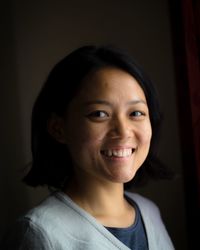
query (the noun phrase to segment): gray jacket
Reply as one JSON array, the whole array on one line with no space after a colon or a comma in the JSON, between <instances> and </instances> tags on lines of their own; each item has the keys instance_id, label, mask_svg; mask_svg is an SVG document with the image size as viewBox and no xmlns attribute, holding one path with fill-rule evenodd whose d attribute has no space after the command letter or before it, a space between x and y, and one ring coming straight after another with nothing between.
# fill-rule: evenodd
<instances>
[{"instance_id":1,"label":"gray jacket","mask_svg":"<svg viewBox=\"0 0 200 250\"><path fill-rule=\"evenodd\" d=\"M16 225L9 234L2 247L0 248L3 250L30 250L100 250L115 250L119 249L124 250L128 250L129 248L116 238L102 225L93 217L74 203L68 196L60 192L56 192L47 198L38 206L29 211L29 212L18 220ZM174 248L161 218L158 208L152 201L137 194L126 192L125 194L136 203L140 209L147 235L149 250L173 250Z\"/></svg>"}]
</instances>

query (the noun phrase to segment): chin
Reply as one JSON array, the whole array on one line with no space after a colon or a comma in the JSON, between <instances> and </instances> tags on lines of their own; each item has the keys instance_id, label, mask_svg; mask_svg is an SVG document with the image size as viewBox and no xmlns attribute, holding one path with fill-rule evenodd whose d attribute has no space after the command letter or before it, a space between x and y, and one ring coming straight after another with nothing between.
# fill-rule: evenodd
<instances>
[{"instance_id":1,"label":"chin","mask_svg":"<svg viewBox=\"0 0 200 250\"><path fill-rule=\"evenodd\" d=\"M111 177L111 181L117 183L121 183L123 184L128 182L132 180L134 177L136 173L135 171L134 173L123 175L113 176Z\"/></svg>"}]
</instances>

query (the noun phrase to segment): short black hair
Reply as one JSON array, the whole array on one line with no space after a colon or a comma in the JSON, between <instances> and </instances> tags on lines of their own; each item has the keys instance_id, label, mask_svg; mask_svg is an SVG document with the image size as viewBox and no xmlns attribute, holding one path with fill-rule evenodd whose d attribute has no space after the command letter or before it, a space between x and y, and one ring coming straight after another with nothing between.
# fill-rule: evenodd
<instances>
[{"instance_id":1,"label":"short black hair","mask_svg":"<svg viewBox=\"0 0 200 250\"><path fill-rule=\"evenodd\" d=\"M171 177L172 173L170 169L159 161L157 155L157 144L162 118L159 106L158 96L155 88L143 70L127 52L114 46L108 45L99 46L87 45L77 49L66 56L53 67L34 104L32 112L31 129L31 139L32 161L31 168L28 173L23 179L26 184L33 186L46 185L53 188L62 189L72 174L73 165L70 154L67 150L65 145L58 142L48 133L47 127L47 123L53 113L62 117L72 99L75 97L83 79L92 71L105 67L112 66L123 70L132 75L137 81L143 90L147 101L152 129L152 136L150 148L147 158L137 172L136 176L129 182L125 184L125 188L139 185L149 179L149 177L158 179Z\"/></svg>"}]
</instances>

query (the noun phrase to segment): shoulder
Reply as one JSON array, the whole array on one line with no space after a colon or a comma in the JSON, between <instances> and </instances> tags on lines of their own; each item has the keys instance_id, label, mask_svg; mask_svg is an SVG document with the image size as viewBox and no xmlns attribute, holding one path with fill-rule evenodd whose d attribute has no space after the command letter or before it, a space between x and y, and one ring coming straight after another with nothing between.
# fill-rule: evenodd
<instances>
[{"instance_id":1,"label":"shoulder","mask_svg":"<svg viewBox=\"0 0 200 250\"><path fill-rule=\"evenodd\" d=\"M46 198L39 204L30 210L24 215L23 216L24 219L28 219L29 220L34 224L41 225L44 223L48 223L48 219L51 220L51 221L56 219L57 217L56 215L62 212L63 203L58 200L54 194L50 195Z\"/></svg>"},{"instance_id":2,"label":"shoulder","mask_svg":"<svg viewBox=\"0 0 200 250\"><path fill-rule=\"evenodd\" d=\"M55 193L53 193L40 202L39 204L28 211L17 219L9 230L0 244L0 249L8 250L11 249L18 249L25 250L30 248L34 250L39 249L43 250L44 249L52 250L57 243L57 238L62 236L62 232L66 232L66 219L71 218L70 214L70 210L69 206L60 199L59 199ZM61 242L64 239L62 237Z\"/></svg>"},{"instance_id":3,"label":"shoulder","mask_svg":"<svg viewBox=\"0 0 200 250\"><path fill-rule=\"evenodd\" d=\"M51 243L49 239L49 233L47 229L52 230L53 228L48 226L51 225L52 217L57 218L54 211L58 210L59 202L51 195L45 199L37 206L32 209L28 211L23 215L19 217L9 229L5 235L1 242L1 249L29 249L31 246L31 249L52 249Z\"/></svg>"},{"instance_id":4,"label":"shoulder","mask_svg":"<svg viewBox=\"0 0 200 250\"><path fill-rule=\"evenodd\" d=\"M44 250L48 250L52 249L51 244L46 236L46 234L44 230L37 225L33 223L30 219L23 217L19 217L15 222L11 228L7 231L0 243L0 249L4 250L15 249L19 249L23 250L30 249L35 250L39 249Z\"/></svg>"}]
</instances>

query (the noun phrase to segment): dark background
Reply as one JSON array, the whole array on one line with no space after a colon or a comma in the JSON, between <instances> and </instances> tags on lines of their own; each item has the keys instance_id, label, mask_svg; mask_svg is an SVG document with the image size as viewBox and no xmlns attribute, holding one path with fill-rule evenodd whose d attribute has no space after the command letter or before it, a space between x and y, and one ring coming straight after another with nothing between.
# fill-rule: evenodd
<instances>
[{"instance_id":1,"label":"dark background","mask_svg":"<svg viewBox=\"0 0 200 250\"><path fill-rule=\"evenodd\" d=\"M154 200L159 206L168 231L177 249L184 250L188 249L188 235L186 230L187 216L185 188L183 160L181 144L180 119L178 115L178 96L174 49L174 37L170 5L168 0L156 0L152 1L146 0L95 0L74 1L59 0L55 1L51 0L36 1L24 0L8 0L1 4L1 17L0 61L1 65L0 86L0 109L1 113L0 124L0 192L1 201L0 212L0 237L18 216L41 200L49 192L44 188L29 188L20 182L25 165L31 160L30 145L30 116L33 103L38 92L52 66L65 55L80 46L92 43L99 44L112 43L127 50L143 67L157 87L159 92L164 118L163 130L160 145L160 158L176 171L177 177L172 181L161 181L153 183L137 191Z\"/></svg>"}]
</instances>

